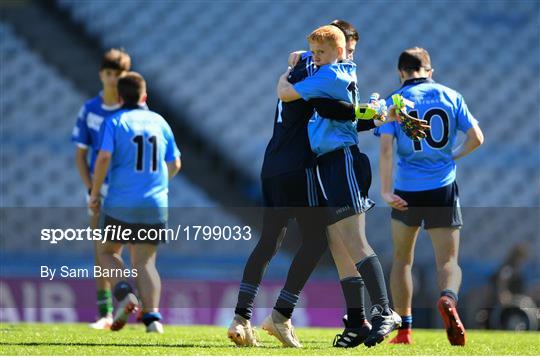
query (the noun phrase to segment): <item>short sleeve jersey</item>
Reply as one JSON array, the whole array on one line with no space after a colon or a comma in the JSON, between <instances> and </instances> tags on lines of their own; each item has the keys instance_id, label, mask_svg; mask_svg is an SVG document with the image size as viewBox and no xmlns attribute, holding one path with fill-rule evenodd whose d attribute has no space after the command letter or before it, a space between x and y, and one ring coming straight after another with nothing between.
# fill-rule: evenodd
<instances>
[{"instance_id":1,"label":"short sleeve jersey","mask_svg":"<svg viewBox=\"0 0 540 357\"><path fill-rule=\"evenodd\" d=\"M388 134L396 137L398 159L394 185L396 189L407 191L419 191L435 189L451 184L456 179L456 165L452 157L452 152L457 136L458 131L467 132L477 121L470 112L461 94L447 87L425 78L407 80L400 89L394 92L399 94L415 103L415 108L409 111L409 115L427 120L431 128L427 133L427 137L416 142L406 136L398 123L394 122L387 123L375 130L376 135ZM386 104L391 105L391 96L389 96Z\"/></svg>"},{"instance_id":2,"label":"short sleeve jersey","mask_svg":"<svg viewBox=\"0 0 540 357\"><path fill-rule=\"evenodd\" d=\"M356 66L353 62L347 61L321 66L313 75L294 85L295 90L299 93L304 100L320 97L341 100L356 104L357 100L357 87ZM315 154L320 155L345 147L358 144L358 137L356 129L356 122L350 121L337 121L322 117L315 111L308 125L308 132L311 148Z\"/></svg>"},{"instance_id":3,"label":"short sleeve jersey","mask_svg":"<svg viewBox=\"0 0 540 357\"><path fill-rule=\"evenodd\" d=\"M109 172L109 190L104 202L104 212L119 220L131 223L139 223L154 224L166 221L166 209L168 205L168 172L167 163L175 160L180 155L171 129L163 117L156 113L145 109L131 109L122 110L105 120L101 128L101 139L100 150L111 152L112 156ZM132 210L122 210L127 207Z\"/></svg>"}]
</instances>

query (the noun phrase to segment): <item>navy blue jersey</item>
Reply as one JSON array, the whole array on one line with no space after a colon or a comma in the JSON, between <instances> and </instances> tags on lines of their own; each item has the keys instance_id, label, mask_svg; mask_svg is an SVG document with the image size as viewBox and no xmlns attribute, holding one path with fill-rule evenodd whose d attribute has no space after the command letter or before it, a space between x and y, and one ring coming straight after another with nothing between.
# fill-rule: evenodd
<instances>
[{"instance_id":1,"label":"navy blue jersey","mask_svg":"<svg viewBox=\"0 0 540 357\"><path fill-rule=\"evenodd\" d=\"M262 168L261 177L271 177L284 174L313 166L314 155L311 150L308 136L307 125L314 112L313 107L303 99L299 99L291 102L283 103L280 99L278 101L275 113L273 135L266 149L264 160ZM316 71L316 67L313 63L311 53L306 51L297 64L290 73L288 79L290 83L294 84L310 76Z\"/></svg>"}]
</instances>

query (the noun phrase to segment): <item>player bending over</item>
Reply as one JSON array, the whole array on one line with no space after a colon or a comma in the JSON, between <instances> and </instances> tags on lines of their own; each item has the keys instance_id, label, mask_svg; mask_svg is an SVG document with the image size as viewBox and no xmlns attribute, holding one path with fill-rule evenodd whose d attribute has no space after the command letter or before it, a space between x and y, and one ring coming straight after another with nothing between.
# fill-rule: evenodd
<instances>
[{"instance_id":1,"label":"player bending over","mask_svg":"<svg viewBox=\"0 0 540 357\"><path fill-rule=\"evenodd\" d=\"M340 251L341 259L349 259L349 274L360 274L365 284L373 304L371 311L372 330L363 343L369 347L379 342L401 323L400 317L390 309L382 268L378 259L368 242L365 232L365 213L373 206L373 202L367 197L371 181L371 172L369 159L358 150L358 138L354 122L340 122L327 119L315 114L308 126L310 144L317 157L316 171L328 211L331 217L329 231L343 247ZM310 48L315 64L320 68L314 75L293 85L287 81L288 71L280 77L277 90L279 98L285 102L295 100L301 97L307 100L314 97L327 97L357 103L357 96L356 64L345 60L345 39L343 33L332 26L324 26L314 31L308 38ZM350 338L342 335L341 341L346 345Z\"/></svg>"},{"instance_id":2,"label":"player bending over","mask_svg":"<svg viewBox=\"0 0 540 357\"><path fill-rule=\"evenodd\" d=\"M95 97L85 102L79 112L72 136L72 141L77 144L76 159L76 165L83 183L88 191L87 204L92 186L92 179L95 162L99 148L99 130L103 119L121 110L117 90L117 82L119 77L131 68L131 57L124 51L117 49L110 49L103 55L99 72L99 77L102 84L102 91ZM96 278L98 312L99 316L98 320L89 326L95 329L108 329L112 324L112 315L113 309L110 283L107 278L100 277ZM95 214L89 209L90 229L96 229L100 214ZM100 266L99 255L101 243L96 240L94 256L96 266ZM105 197L107 193L107 178L101 188L101 197ZM88 154L90 154L90 162L88 162Z\"/></svg>"},{"instance_id":3,"label":"player bending over","mask_svg":"<svg viewBox=\"0 0 540 357\"><path fill-rule=\"evenodd\" d=\"M425 119L431 126L426 138L412 141L396 123L388 123L377 129L380 136L380 157L381 193L385 201L392 207L391 222L394 253L390 282L394 306L402 318L403 323L397 335L390 343L410 344L412 340L412 316L411 304L413 289L411 270L413 262L415 243L422 223L431 238L435 253L438 280L441 293L437 305L445 326L450 344L464 346L466 339L465 330L457 311L458 294L462 273L458 264L459 232L462 222L458 191L455 160L467 155L483 143L483 135L477 121L469 111L463 98L459 93L432 80L433 71L428 52L420 47L406 49L399 57L398 68L402 87L394 92L414 102L414 110L409 113L413 116ZM397 145L398 163L392 192L393 144L395 138ZM465 143L453 149L458 130L466 133Z\"/></svg>"},{"instance_id":4,"label":"player bending over","mask_svg":"<svg viewBox=\"0 0 540 357\"><path fill-rule=\"evenodd\" d=\"M149 229L162 229L166 227L168 214L168 181L177 174L181 166L180 155L171 130L165 119L155 112L143 109L146 98L146 84L141 74L130 72L118 79L118 91L122 104L122 110L105 120L100 131L101 142L95 168L94 178L89 205L94 212L99 212L101 199L99 194L109 167L109 191L103 203L102 227L110 225L131 230L130 241L109 241L102 245L100 260L105 269L123 269L124 265L121 256L123 245L127 243L134 244L131 253L132 268L137 270L136 284L143 308L142 320L148 332L164 333L158 308L161 289L161 281L155 265L158 241L140 240ZM115 277L110 279L114 287L114 296L119 302L118 309L110 330L120 330L126 323L131 313L136 309L138 301L130 284L121 278Z\"/></svg>"}]
</instances>

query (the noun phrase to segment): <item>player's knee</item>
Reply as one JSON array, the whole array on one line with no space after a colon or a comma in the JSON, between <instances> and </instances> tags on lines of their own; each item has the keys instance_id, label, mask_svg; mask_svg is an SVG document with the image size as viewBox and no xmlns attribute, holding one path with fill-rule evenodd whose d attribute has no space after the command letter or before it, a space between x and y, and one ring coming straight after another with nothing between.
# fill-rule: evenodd
<instances>
[{"instance_id":1,"label":"player's knee","mask_svg":"<svg viewBox=\"0 0 540 357\"><path fill-rule=\"evenodd\" d=\"M279 249L279 246L269 246L262 249L257 249L254 253L258 262L262 262L264 264L268 264L268 263L276 254Z\"/></svg>"},{"instance_id":2,"label":"player's knee","mask_svg":"<svg viewBox=\"0 0 540 357\"><path fill-rule=\"evenodd\" d=\"M395 250L394 252L393 261L394 265L401 266L412 266L414 259L414 255L407 251L403 251Z\"/></svg>"},{"instance_id":3,"label":"player's knee","mask_svg":"<svg viewBox=\"0 0 540 357\"><path fill-rule=\"evenodd\" d=\"M440 273L446 272L449 273L456 273L461 272L461 269L456 259L451 259L453 260L450 260L440 264L437 268Z\"/></svg>"}]
</instances>

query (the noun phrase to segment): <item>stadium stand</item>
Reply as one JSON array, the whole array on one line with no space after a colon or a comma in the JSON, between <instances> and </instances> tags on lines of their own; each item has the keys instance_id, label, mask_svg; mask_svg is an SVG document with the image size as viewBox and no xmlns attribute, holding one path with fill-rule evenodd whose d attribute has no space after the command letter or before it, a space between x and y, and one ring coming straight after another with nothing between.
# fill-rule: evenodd
<instances>
[{"instance_id":1,"label":"stadium stand","mask_svg":"<svg viewBox=\"0 0 540 357\"><path fill-rule=\"evenodd\" d=\"M83 228L88 225L84 205L85 192L74 166L74 147L70 140L70 135L78 111L85 99L69 81L65 79L53 68L44 63L36 53L32 52L10 26L0 22L0 50L2 54L1 98L2 118L0 138L2 145L0 159L2 163L1 178L2 236L7 237L16 236L20 239L7 239L2 242L2 253L20 252L14 256L15 262L19 260L22 252L39 239L36 227ZM170 192L171 215L170 219L171 227L180 224L241 224L237 217L218 207L216 203L194 184L180 175L171 181ZM186 244L178 251L170 253L176 260L183 255L193 260L194 252L209 254L218 253L225 259L229 256L235 256L237 248L247 242L229 242L224 246L208 244L203 249L200 245ZM37 244L41 249L32 249L32 254L51 254L60 252L47 243ZM92 245L88 244L74 244L70 249L71 253L87 254ZM75 255L71 257L75 261L83 256ZM3 269L11 264L5 259ZM16 264L19 269L24 267Z\"/></svg>"},{"instance_id":2,"label":"stadium stand","mask_svg":"<svg viewBox=\"0 0 540 357\"><path fill-rule=\"evenodd\" d=\"M540 69L539 57L529 50L539 42L536 18L538 3L502 1L488 3L439 1L426 3L415 1L394 4L390 12L384 3L375 3L363 8L353 2L318 2L305 6L300 2L289 2L275 7L269 2L258 2L245 6L235 2L225 1L210 5L205 2L159 2L141 12L138 2L115 2L115 12L107 11L112 1L86 2L59 0L57 4L71 12L74 20L82 24L91 35L97 36L105 47L122 45L139 58L141 69L158 84L159 91L174 105L186 112L191 125L237 169L257 180L266 143L271 134L276 78L284 70L286 57L290 51L307 47L304 38L310 29L336 18L344 18L358 26L361 36L357 54L360 94L365 99L373 89L386 94L397 86L397 76L395 70L398 55L403 48L415 45L426 47L431 52L437 80L461 91L473 112L481 122L487 139L481 151L460 163L459 182L467 182L461 187L468 206L538 206L540 193L530 186L520 185L520 177L528 177L536 182L540 179L538 170L539 154L535 148L540 137L540 125L537 121L519 135L508 135L514 130L515 122L498 118L528 118L531 112L538 113L539 82L529 74ZM361 148L371 156L373 167L377 165L377 141L367 134L362 137ZM404 26L398 17L415 9L415 21ZM374 26L378 15L385 12L385 25ZM283 24L284 14L295 13L295 20ZM500 185L517 189L513 190L498 190L493 188ZM453 30L458 28L461 36L453 36ZM378 185L376 181L372 191L377 195ZM513 166L511 172L506 168L509 161ZM436 23L432 14L439 14ZM130 26L123 26L129 18ZM498 51L504 43L505 51ZM496 143L505 143L504 149ZM479 186L489 191L478 190Z\"/></svg>"},{"instance_id":3,"label":"stadium stand","mask_svg":"<svg viewBox=\"0 0 540 357\"><path fill-rule=\"evenodd\" d=\"M10 88L2 94L2 161L5 165L2 177L2 207L76 207L82 204L73 197L84 197L84 190L74 168L73 144L68 140L78 111L85 99L71 84L52 68L41 62L40 58L26 47L7 25L0 23L0 29L2 38L1 49L3 55L2 88ZM181 207L211 207L216 205L208 196L184 178L180 176L171 183L171 205ZM25 76L25 81L19 80L22 72ZM38 171L28 170L29 166Z\"/></svg>"}]
</instances>

